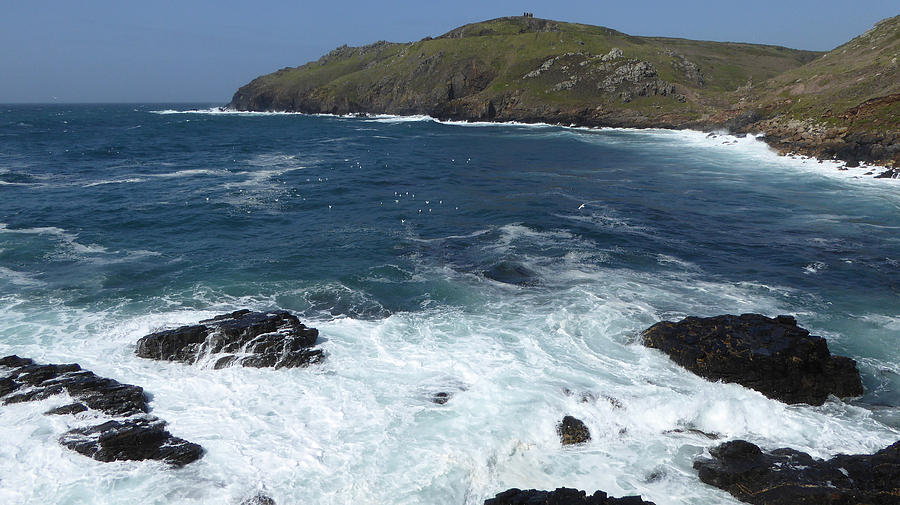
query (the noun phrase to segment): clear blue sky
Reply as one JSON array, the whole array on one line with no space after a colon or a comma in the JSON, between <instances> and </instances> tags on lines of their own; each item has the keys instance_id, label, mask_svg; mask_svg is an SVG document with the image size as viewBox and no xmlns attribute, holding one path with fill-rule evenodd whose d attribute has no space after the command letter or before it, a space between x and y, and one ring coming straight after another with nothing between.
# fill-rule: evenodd
<instances>
[{"instance_id":1,"label":"clear blue sky","mask_svg":"<svg viewBox=\"0 0 900 505\"><path fill-rule=\"evenodd\" d=\"M879 20L900 13L898 0L752 0L741 2L680 0L648 1L562 0L538 3L533 0L380 1L216 1L46 0L0 1L0 102L228 102L236 88L261 74L311 61L340 44L360 45L378 40L409 41L438 35L466 23L531 11L538 17L606 26L631 34L774 44L803 49L828 50L867 30Z\"/></svg>"}]
</instances>

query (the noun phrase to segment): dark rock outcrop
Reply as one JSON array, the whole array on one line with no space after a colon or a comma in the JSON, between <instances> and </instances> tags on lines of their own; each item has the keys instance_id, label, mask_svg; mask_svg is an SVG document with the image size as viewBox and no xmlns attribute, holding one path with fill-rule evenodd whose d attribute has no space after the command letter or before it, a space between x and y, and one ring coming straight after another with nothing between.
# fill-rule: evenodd
<instances>
[{"instance_id":1,"label":"dark rock outcrop","mask_svg":"<svg viewBox=\"0 0 900 505\"><path fill-rule=\"evenodd\" d=\"M580 420L574 417L566 415L563 419L557 426L557 432L560 437L562 445L570 445L586 443L591 440L591 435L586 425Z\"/></svg>"},{"instance_id":2,"label":"dark rock outcrop","mask_svg":"<svg viewBox=\"0 0 900 505\"><path fill-rule=\"evenodd\" d=\"M0 360L0 366L11 369L0 381L0 397L5 404L39 400L64 392L76 399L78 403L54 409L53 414L59 414L64 410L82 410L93 409L110 416L129 416L148 412L149 408L143 389L138 386L120 383L112 379L100 377L76 364L47 364L43 365L35 364L32 360L15 356L8 356Z\"/></svg>"},{"instance_id":3,"label":"dark rock outcrop","mask_svg":"<svg viewBox=\"0 0 900 505\"><path fill-rule=\"evenodd\" d=\"M126 460L160 460L179 467L199 459L203 451L199 445L171 435L164 427L166 423L155 417L139 417L122 421L112 420L95 426L70 430L60 437L60 443L66 447L96 460L106 462Z\"/></svg>"},{"instance_id":4,"label":"dark rock outcrop","mask_svg":"<svg viewBox=\"0 0 900 505\"><path fill-rule=\"evenodd\" d=\"M530 490L522 490L515 488L503 492L490 499L484 501L484 505L654 505L653 502L645 501L639 496L628 496L619 498L609 497L604 491L597 491L589 496L583 491L570 488L558 488L554 491Z\"/></svg>"},{"instance_id":5,"label":"dark rock outcrop","mask_svg":"<svg viewBox=\"0 0 900 505\"><path fill-rule=\"evenodd\" d=\"M215 368L219 369L236 364L253 367L295 368L320 362L323 358L322 350L310 348L316 344L318 331L302 324L297 317L285 311L267 312L252 312L248 310L241 310L228 314L220 315L197 324L158 332L142 337L137 343L137 355L144 358L184 362L191 364L216 354Z\"/></svg>"},{"instance_id":6,"label":"dark rock outcrop","mask_svg":"<svg viewBox=\"0 0 900 505\"><path fill-rule=\"evenodd\" d=\"M854 359L831 355L824 338L812 335L798 325L792 316L779 316L773 319L757 314L744 314L739 316L727 315L706 318L690 317L676 323L666 321L655 324L642 333L644 345L662 350L674 361L706 379L737 383L756 390L771 398L791 403L823 404L828 396L849 397L858 396L863 393L862 383Z\"/></svg>"},{"instance_id":7,"label":"dark rock outcrop","mask_svg":"<svg viewBox=\"0 0 900 505\"><path fill-rule=\"evenodd\" d=\"M242 501L240 505L276 505L276 502L270 497L261 493L255 495Z\"/></svg>"},{"instance_id":8,"label":"dark rock outcrop","mask_svg":"<svg viewBox=\"0 0 900 505\"><path fill-rule=\"evenodd\" d=\"M720 445L710 450L711 458L700 458L693 463L701 481L726 491L742 501L755 504L778 505L807 505L832 504L836 505L877 504L887 505L900 503L900 441L872 455L838 455L828 460L816 459L805 453L787 448L778 449L764 453L757 445L741 440L735 440Z\"/></svg>"},{"instance_id":9,"label":"dark rock outcrop","mask_svg":"<svg viewBox=\"0 0 900 505\"><path fill-rule=\"evenodd\" d=\"M437 392L431 396L431 402L440 405L444 405L452 398L453 394L449 392Z\"/></svg>"},{"instance_id":10,"label":"dark rock outcrop","mask_svg":"<svg viewBox=\"0 0 900 505\"><path fill-rule=\"evenodd\" d=\"M59 438L60 443L70 449L100 461L133 460L160 460L175 466L181 466L199 459L204 451L200 446L172 435L164 429L165 422L147 414L149 407L143 388L101 377L74 364L35 364L32 360L12 355L0 359L0 371L6 374L0 378L0 398L4 404L41 400L65 392L78 401L47 411L46 415L70 415L92 410L110 417L119 417L98 425L70 430Z\"/></svg>"}]
</instances>

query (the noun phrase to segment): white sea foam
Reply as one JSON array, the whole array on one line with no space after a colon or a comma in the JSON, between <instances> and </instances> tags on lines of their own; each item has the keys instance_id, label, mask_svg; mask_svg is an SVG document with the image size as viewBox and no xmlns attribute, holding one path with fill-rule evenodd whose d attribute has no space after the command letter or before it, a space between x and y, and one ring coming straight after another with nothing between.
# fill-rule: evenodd
<instances>
[{"instance_id":1,"label":"white sea foam","mask_svg":"<svg viewBox=\"0 0 900 505\"><path fill-rule=\"evenodd\" d=\"M65 402L64 397L0 408L0 434L7 442L0 449L0 476L25 485L4 490L16 503L56 503L75 492L89 502L124 502L138 495L147 503L238 502L261 486L280 504L298 500L327 504L374 503L477 503L508 487L604 489L614 495L638 493L663 505L737 502L710 487L698 485L690 462L715 443L689 429L750 440L768 448L790 446L823 458L839 452L870 452L895 441L898 433L872 419L865 410L838 402L816 408L784 405L738 385L707 382L678 367L660 353L635 344L634 335L667 306L689 306L730 296L756 308L770 308L767 302L740 286L636 277L627 272L595 268L596 282L553 293L543 291L493 292L478 310L444 309L398 314L370 322L347 317L306 321L320 330L328 357L323 366L293 370L235 368L220 370L139 359L132 354L135 340L150 331L186 324L241 306L268 308L266 300L237 300L206 310L164 310L137 317L121 306L98 312L63 309L42 316L10 299L1 299L3 329L11 338L0 339L0 354L15 352L49 362L78 362L99 374L140 385L153 395L153 414L169 421L170 432L205 446L205 458L176 472L152 463L97 463L57 445L58 434L83 421L69 416L43 416L41 412ZM592 443L573 449L560 448L554 426L567 413L584 420L594 436ZM446 406L432 404L429 397L439 391L453 394ZM512 227L516 236L527 239L541 235ZM663 473L663 480L648 481L652 472ZM54 474L54 487L39 484ZM210 292L209 299L228 298Z\"/></svg>"},{"instance_id":2,"label":"white sea foam","mask_svg":"<svg viewBox=\"0 0 900 505\"><path fill-rule=\"evenodd\" d=\"M84 254L94 254L103 253L107 251L105 247L95 244L85 245L76 241L77 234L70 233L60 228L54 227L18 228L10 228L4 223L0 223L0 233L26 234L49 235L55 237L65 244L77 253Z\"/></svg>"},{"instance_id":3,"label":"white sea foam","mask_svg":"<svg viewBox=\"0 0 900 505\"><path fill-rule=\"evenodd\" d=\"M0 279L5 279L14 285L26 287L31 286L43 285L44 283L36 278L31 274L14 270L0 266Z\"/></svg>"},{"instance_id":4,"label":"white sea foam","mask_svg":"<svg viewBox=\"0 0 900 505\"><path fill-rule=\"evenodd\" d=\"M590 135L601 135L605 132L634 135L636 139L646 135L656 139L670 139L678 145L693 145L713 150L709 152L725 151L764 162L768 165L846 180L867 180L887 170L881 166L862 164L858 167L846 167L844 162L837 160L820 160L800 155L781 156L761 140L761 135L747 135L737 136L726 133L711 133L694 130L647 129L573 126L540 123L442 120L426 115L349 114L345 115L325 114L311 114L314 116L387 123L422 122L433 122L451 126L474 127L501 127L558 128L589 135L582 140L593 141ZM297 112L243 112L220 108L209 109L149 111L158 114L201 114L257 116L282 115L311 115ZM900 179L885 179L878 182L900 184ZM606 142L616 142L612 139L605 138Z\"/></svg>"},{"instance_id":5,"label":"white sea foam","mask_svg":"<svg viewBox=\"0 0 900 505\"><path fill-rule=\"evenodd\" d=\"M143 182L147 179L136 177L130 177L132 178L114 179L106 179L93 182L83 185L84 188L106 185L113 184L117 184L138 183Z\"/></svg>"}]
</instances>

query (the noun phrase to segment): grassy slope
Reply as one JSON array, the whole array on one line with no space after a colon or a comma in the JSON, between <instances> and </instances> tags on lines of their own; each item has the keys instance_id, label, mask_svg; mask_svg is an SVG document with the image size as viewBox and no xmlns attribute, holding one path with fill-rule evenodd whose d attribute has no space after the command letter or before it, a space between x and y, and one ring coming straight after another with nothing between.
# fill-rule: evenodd
<instances>
[{"instance_id":1,"label":"grassy slope","mask_svg":"<svg viewBox=\"0 0 900 505\"><path fill-rule=\"evenodd\" d=\"M500 18L457 28L440 37L409 43L380 42L359 48L341 47L315 62L262 76L238 90L230 106L244 110L293 110L301 112L427 114L446 118L536 121L614 126L718 128L724 126L738 132L765 132L767 141L782 152L797 152L822 157L900 166L900 16L882 21L871 30L828 53L795 50L777 46L632 36L604 27L520 17ZM622 55L604 59L615 47Z\"/></svg>"},{"instance_id":2,"label":"grassy slope","mask_svg":"<svg viewBox=\"0 0 900 505\"><path fill-rule=\"evenodd\" d=\"M488 81L483 89L469 89L469 101L487 101L515 93L522 104L532 106L546 104L573 109L602 105L606 108L632 110L645 114L674 113L694 120L730 102L729 92L751 81L760 82L815 58L822 53L793 50L781 47L662 38L634 37L603 27L512 17L466 25L438 38L405 44L380 43L362 48L342 48L313 63L263 76L253 83L253 90L278 94L276 104L284 106L289 97L308 95L323 105L358 104L364 112L431 112L438 103L447 100L448 82L460 75L470 78L473 73ZM567 73L555 69L531 80L522 77L549 59L567 53L604 55L614 48L622 49L625 58L651 63L661 79L674 84L679 93L688 98L683 102L660 96L638 96L629 104L588 84L565 90L552 90L552 86L586 69L573 60ZM703 77L702 85L686 76L677 67L678 59L666 51L677 52L699 67Z\"/></svg>"},{"instance_id":3,"label":"grassy slope","mask_svg":"<svg viewBox=\"0 0 900 505\"><path fill-rule=\"evenodd\" d=\"M835 117L867 100L893 94L900 93L900 74L897 69L900 58L900 16L883 20L872 29L801 67L787 71L766 82L758 91L760 104L774 106L779 110L799 117L826 116Z\"/></svg>"}]
</instances>

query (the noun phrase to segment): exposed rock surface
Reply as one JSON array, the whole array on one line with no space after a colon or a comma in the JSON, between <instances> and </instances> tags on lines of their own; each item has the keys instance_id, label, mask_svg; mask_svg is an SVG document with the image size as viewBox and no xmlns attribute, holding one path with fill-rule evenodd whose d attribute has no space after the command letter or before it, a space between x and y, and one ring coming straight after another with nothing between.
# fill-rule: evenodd
<instances>
[{"instance_id":1,"label":"exposed rock surface","mask_svg":"<svg viewBox=\"0 0 900 505\"><path fill-rule=\"evenodd\" d=\"M530 490L522 490L514 488L503 492L485 501L483 505L654 505L653 502L645 501L639 496L630 496L618 498L610 497L603 491L597 491L589 496L583 491L570 488L558 488L554 491Z\"/></svg>"},{"instance_id":2,"label":"exposed rock surface","mask_svg":"<svg viewBox=\"0 0 900 505\"><path fill-rule=\"evenodd\" d=\"M71 429L58 439L63 446L100 461L133 460L161 460L176 466L181 466L199 459L203 451L200 446L172 435L164 429L165 422L146 413L150 410L142 388L95 375L76 364L35 364L32 360L13 355L0 359L0 395L4 404L41 400L65 392L78 401L47 411L47 415L69 415L92 410L110 417L119 417L95 426Z\"/></svg>"},{"instance_id":3,"label":"exposed rock surface","mask_svg":"<svg viewBox=\"0 0 900 505\"><path fill-rule=\"evenodd\" d=\"M754 444L741 440L735 440L720 445L710 450L712 457L695 460L694 468L698 470L700 480L710 485L723 489L742 501L755 504L776 505L801 505L838 504L845 505L880 504L884 505L900 503L900 441L872 455L838 455L828 460L816 459L805 453L787 448L778 449L764 453Z\"/></svg>"},{"instance_id":4,"label":"exposed rock surface","mask_svg":"<svg viewBox=\"0 0 900 505\"><path fill-rule=\"evenodd\" d=\"M214 367L218 369L237 364L244 366L286 368L303 367L323 360L323 352L318 349L311 349L318 337L318 331L301 324L298 318L285 311L267 312L252 312L248 310L241 310L202 321L198 324L157 332L141 338L137 343L137 355L144 358L184 362L192 364L207 358L215 358Z\"/></svg>"},{"instance_id":5,"label":"exposed rock surface","mask_svg":"<svg viewBox=\"0 0 900 505\"><path fill-rule=\"evenodd\" d=\"M203 451L199 445L171 435L164 427L165 423L156 417L127 419L123 421L111 420L95 426L70 430L60 437L60 443L70 449L97 460L107 462L125 460L160 460L176 466L182 466L200 458Z\"/></svg>"},{"instance_id":6,"label":"exposed rock surface","mask_svg":"<svg viewBox=\"0 0 900 505\"><path fill-rule=\"evenodd\" d=\"M586 425L580 420L571 416L565 416L561 422L557 425L557 432L560 437L562 445L570 445L586 443L591 440L591 435Z\"/></svg>"},{"instance_id":7,"label":"exposed rock surface","mask_svg":"<svg viewBox=\"0 0 900 505\"><path fill-rule=\"evenodd\" d=\"M857 122L864 123L869 116L880 114L883 108L900 106L900 93L865 102L845 113L840 121L844 124L840 126L831 125L818 121L789 119L780 117L739 125L732 131L743 132L763 132L765 141L782 154L800 154L821 159L838 159L846 161L849 166L859 166L859 162L892 164L900 168L900 131L861 131L850 127ZM880 170L879 175L886 178L894 178L898 170ZM743 114L755 114L759 118L759 112L750 111Z\"/></svg>"},{"instance_id":8,"label":"exposed rock surface","mask_svg":"<svg viewBox=\"0 0 900 505\"><path fill-rule=\"evenodd\" d=\"M268 496L261 493L255 495L242 501L240 505L276 505L275 500Z\"/></svg>"},{"instance_id":9,"label":"exposed rock surface","mask_svg":"<svg viewBox=\"0 0 900 505\"><path fill-rule=\"evenodd\" d=\"M737 383L756 390L769 397L789 403L823 404L830 393L840 397L860 396L863 392L862 383L854 359L830 355L825 338L810 335L808 331L798 326L792 316L779 316L773 319L757 314L744 314L739 316L727 315L706 318L690 317L676 323L666 321L655 324L641 334L645 345L662 350L674 361L706 379Z\"/></svg>"}]
</instances>

